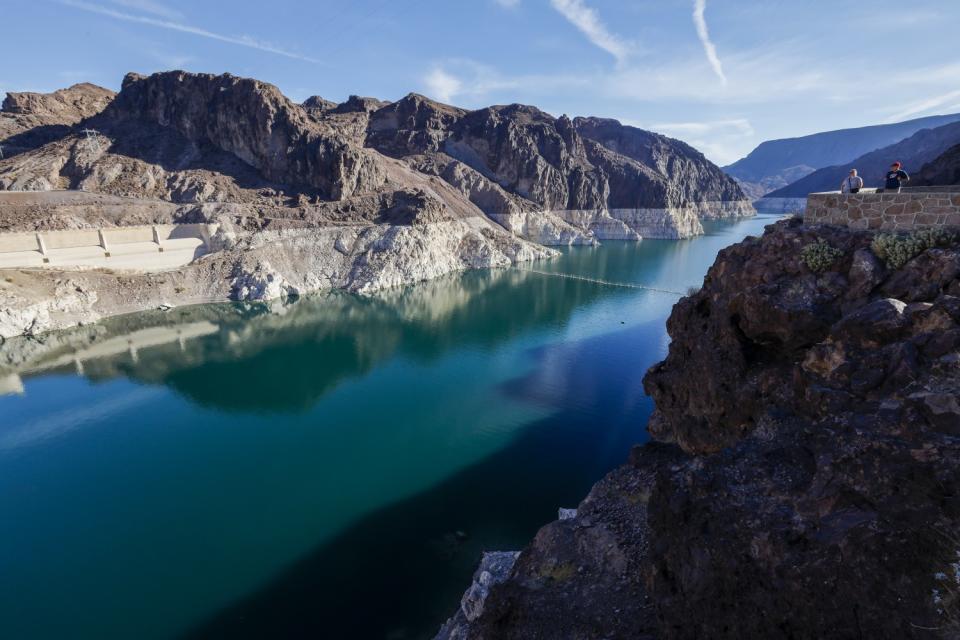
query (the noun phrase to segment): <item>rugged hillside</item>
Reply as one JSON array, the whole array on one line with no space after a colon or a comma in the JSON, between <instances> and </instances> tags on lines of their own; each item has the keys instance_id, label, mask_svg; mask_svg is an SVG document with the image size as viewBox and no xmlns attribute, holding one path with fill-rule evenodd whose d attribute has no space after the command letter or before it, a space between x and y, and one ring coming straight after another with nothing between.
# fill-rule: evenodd
<instances>
[{"instance_id":1,"label":"rugged hillside","mask_svg":"<svg viewBox=\"0 0 960 640\"><path fill-rule=\"evenodd\" d=\"M60 118L53 136L40 137L44 124L3 139L1 145L37 133L18 153L0 159L0 192L33 192L32 199L0 197L0 228L11 231L150 223L202 222L220 225L213 252L155 287L150 277L75 273L73 284L92 295L64 295L53 272L19 278L20 287L0 286L0 335L35 332L154 305L227 298L256 299L335 288L367 291L424 280L461 269L506 266L556 255L541 245L594 244L603 239L680 238L702 233L701 217L753 215L752 207L732 180L687 145L611 122L555 118L533 107L514 105L467 111L412 94L394 103L354 96L338 106L315 96L301 106L285 98L276 87L256 80L176 71L144 76L129 73L116 97L87 86L48 96L10 98L11 107L37 118ZM71 198L56 191L73 190Z\"/></svg>"},{"instance_id":2,"label":"rugged hillside","mask_svg":"<svg viewBox=\"0 0 960 640\"><path fill-rule=\"evenodd\" d=\"M867 187L883 187L883 177L893 161L902 161L908 173L918 171L927 163L935 159L952 147L960 142L960 121L933 129L924 129L897 143L861 156L846 164L824 168L783 188L768 194L770 198L787 197L805 197L812 192L835 191L846 176L850 168L857 168Z\"/></svg>"},{"instance_id":3,"label":"rugged hillside","mask_svg":"<svg viewBox=\"0 0 960 640\"><path fill-rule=\"evenodd\" d=\"M914 186L927 186L960 185L960 144L957 144L932 161L924 166L915 177Z\"/></svg>"},{"instance_id":4,"label":"rugged hillside","mask_svg":"<svg viewBox=\"0 0 960 640\"><path fill-rule=\"evenodd\" d=\"M870 251L871 234L836 228L808 228L789 220L720 253L700 292L677 304L667 325L672 341L667 359L649 371L645 383L657 406L648 428L655 441L632 451L629 463L597 484L574 516L546 526L521 554L488 555L456 616L441 631L439 638L904 638L958 637L960 582L956 576L960 473L960 245L927 250L899 269L888 268ZM819 275L803 264L801 250L820 239L843 253Z\"/></svg>"},{"instance_id":5,"label":"rugged hillside","mask_svg":"<svg viewBox=\"0 0 960 640\"><path fill-rule=\"evenodd\" d=\"M0 146L2 150L0 157L6 158L40 146L63 135L74 125L102 111L114 98L114 92L91 84L83 83L48 94L32 93L9 93L0 107Z\"/></svg>"},{"instance_id":6,"label":"rugged hillside","mask_svg":"<svg viewBox=\"0 0 960 640\"><path fill-rule=\"evenodd\" d=\"M753 198L757 198L788 185L819 169L846 163L865 154L903 140L923 129L935 128L960 120L960 114L954 114L916 119L899 123L825 132L801 137L769 141L762 143L746 157L725 168L728 173L740 181Z\"/></svg>"},{"instance_id":7,"label":"rugged hillside","mask_svg":"<svg viewBox=\"0 0 960 640\"><path fill-rule=\"evenodd\" d=\"M121 196L156 198L177 202L320 203L413 187L433 175L451 185L461 196L511 230L543 243L591 242L602 237L683 236L698 232L698 215L739 215L751 213L743 195L729 178L690 147L663 137L605 121L600 142L589 139L600 131L599 121L555 118L532 107L513 105L470 112L411 95L393 104L357 96L338 106L315 96L301 106L288 101L273 85L238 77L172 72L146 77L129 74L117 99L103 112L83 125L100 133L93 139L75 130L38 149L0 162L0 187L19 191L75 188ZM633 136L629 153L616 152L610 135ZM612 214L608 210L629 210L629 214Z\"/></svg>"}]
</instances>

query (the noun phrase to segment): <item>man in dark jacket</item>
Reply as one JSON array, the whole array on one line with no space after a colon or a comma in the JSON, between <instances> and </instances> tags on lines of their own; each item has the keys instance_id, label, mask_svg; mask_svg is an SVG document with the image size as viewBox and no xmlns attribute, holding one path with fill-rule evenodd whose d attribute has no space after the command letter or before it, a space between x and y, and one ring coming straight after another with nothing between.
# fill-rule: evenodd
<instances>
[{"instance_id":1,"label":"man in dark jacket","mask_svg":"<svg viewBox=\"0 0 960 640\"><path fill-rule=\"evenodd\" d=\"M907 182L911 179L906 172L902 170L902 163L896 162L891 165L890 170L886 173L884 191L899 193L903 183Z\"/></svg>"}]
</instances>

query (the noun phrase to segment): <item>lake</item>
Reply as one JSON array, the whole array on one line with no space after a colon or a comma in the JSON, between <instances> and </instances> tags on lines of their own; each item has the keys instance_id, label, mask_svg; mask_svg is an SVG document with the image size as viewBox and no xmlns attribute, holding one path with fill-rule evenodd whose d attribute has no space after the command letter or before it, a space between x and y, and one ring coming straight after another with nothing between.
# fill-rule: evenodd
<instances>
[{"instance_id":1,"label":"lake","mask_svg":"<svg viewBox=\"0 0 960 640\"><path fill-rule=\"evenodd\" d=\"M575 507L598 478L625 461L631 446L646 441L645 423L652 407L640 384L646 369L667 354L665 321L679 295L632 285L682 292L698 285L720 249L762 230L776 215L707 224L707 235L689 240L606 244L599 248L567 248L560 259L514 269L471 272L367 298L334 293L267 305L207 305L114 318L32 344L12 341L0 348L0 363L24 359L1 375L0 423L0 638L117 638L429 638L455 609L483 550L519 550L563 507Z\"/></svg>"}]
</instances>

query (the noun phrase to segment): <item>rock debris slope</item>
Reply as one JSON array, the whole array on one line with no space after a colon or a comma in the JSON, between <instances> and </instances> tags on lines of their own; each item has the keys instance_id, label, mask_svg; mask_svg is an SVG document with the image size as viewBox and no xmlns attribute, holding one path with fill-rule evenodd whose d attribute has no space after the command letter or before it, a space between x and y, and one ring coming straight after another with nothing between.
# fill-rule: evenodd
<instances>
[{"instance_id":1,"label":"rock debris slope","mask_svg":"<svg viewBox=\"0 0 960 640\"><path fill-rule=\"evenodd\" d=\"M792 220L720 253L698 293L679 302L667 323L672 342L667 359L651 369L644 381L657 406L648 428L655 441L632 452L629 463L596 485L574 518L547 525L507 572L502 569L481 603L472 597L438 637L463 639L556 638L956 638L960 632L960 582L957 578L960 471L960 251L958 243L925 250L900 268L889 267L873 253L870 233L827 227L806 228ZM801 258L802 249L820 239L843 253L820 274L810 270Z\"/></svg>"},{"instance_id":2,"label":"rock debris slope","mask_svg":"<svg viewBox=\"0 0 960 640\"><path fill-rule=\"evenodd\" d=\"M221 298L253 299L339 287L367 291L423 280L461 269L505 266L555 255L542 245L593 244L602 239L680 238L702 232L700 218L753 214L752 208L733 181L692 148L664 137L601 120L555 118L533 107L514 105L467 111L412 94L394 103L355 96L339 105L315 96L299 106L265 82L231 76L168 72L145 76L128 74L118 95L85 84L51 95L12 96L6 103L3 122L15 123L1 142L8 151L0 162L0 191L34 193L33 200L11 200L0 193L0 230L28 230L139 223L200 222L220 224L213 253L183 271L192 274L178 295L153 289L142 276L131 275L124 281L104 275L70 274L96 288L97 301L65 312L28 287L3 286L0 295L13 297L10 307L50 309L26 316L40 319L26 327L22 316L2 331L37 331L118 312L109 300L129 299L128 288L139 292L137 306ZM61 190L83 192L66 199ZM40 276L14 278L25 283Z\"/></svg>"}]
</instances>

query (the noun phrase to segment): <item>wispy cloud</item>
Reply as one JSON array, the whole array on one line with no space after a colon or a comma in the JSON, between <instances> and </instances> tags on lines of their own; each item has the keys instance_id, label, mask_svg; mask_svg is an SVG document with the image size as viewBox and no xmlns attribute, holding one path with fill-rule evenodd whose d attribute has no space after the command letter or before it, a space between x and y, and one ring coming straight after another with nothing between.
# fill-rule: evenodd
<instances>
[{"instance_id":1,"label":"wispy cloud","mask_svg":"<svg viewBox=\"0 0 960 640\"><path fill-rule=\"evenodd\" d=\"M110 0L110 3L145 13L156 15L167 19L178 20L183 18L183 14L172 8L152 0Z\"/></svg>"},{"instance_id":2,"label":"wispy cloud","mask_svg":"<svg viewBox=\"0 0 960 640\"><path fill-rule=\"evenodd\" d=\"M744 117L724 120L666 123L658 123L649 125L645 128L667 134L684 135L700 135L720 131L732 131L745 135L753 135L754 130L749 120Z\"/></svg>"},{"instance_id":3,"label":"wispy cloud","mask_svg":"<svg viewBox=\"0 0 960 640\"><path fill-rule=\"evenodd\" d=\"M750 120L746 118L732 118L708 121L674 122L665 122L649 124L635 124L637 126L683 140L703 153L713 161L723 165L731 163L740 157L745 149L753 145L756 133Z\"/></svg>"},{"instance_id":4,"label":"wispy cloud","mask_svg":"<svg viewBox=\"0 0 960 640\"><path fill-rule=\"evenodd\" d=\"M695 0L693 15L694 22L698 36L702 44L708 61L714 72L721 81L723 85L727 85L727 78L724 72L723 65L719 57L715 46L710 37L708 28L705 17L706 5L706 0Z\"/></svg>"},{"instance_id":5,"label":"wispy cloud","mask_svg":"<svg viewBox=\"0 0 960 640\"><path fill-rule=\"evenodd\" d=\"M432 70L424 79L429 96L434 99L443 102L448 103L453 101L455 97L461 93L463 84L459 78L441 68L437 67Z\"/></svg>"},{"instance_id":6,"label":"wispy cloud","mask_svg":"<svg viewBox=\"0 0 960 640\"><path fill-rule=\"evenodd\" d=\"M494 2L502 7L510 9L517 7L520 3L520 0L494 0Z\"/></svg>"},{"instance_id":7,"label":"wispy cloud","mask_svg":"<svg viewBox=\"0 0 960 640\"><path fill-rule=\"evenodd\" d=\"M165 49L154 46L141 46L139 50L144 54L155 60L164 68L170 70L179 70L184 69L188 64L194 60L193 56L182 54L172 53Z\"/></svg>"},{"instance_id":8,"label":"wispy cloud","mask_svg":"<svg viewBox=\"0 0 960 640\"><path fill-rule=\"evenodd\" d=\"M930 112L937 109L944 109L948 111L957 108L956 100L960 99L960 90L955 90L950 92L930 98L914 102L904 107L891 115L887 118L887 122L896 122L928 114Z\"/></svg>"},{"instance_id":9,"label":"wispy cloud","mask_svg":"<svg viewBox=\"0 0 960 640\"><path fill-rule=\"evenodd\" d=\"M551 6L585 35L592 44L612 55L616 60L618 64L624 64L629 56L631 49L630 45L608 29L595 10L585 5L583 0L551 0Z\"/></svg>"},{"instance_id":10,"label":"wispy cloud","mask_svg":"<svg viewBox=\"0 0 960 640\"><path fill-rule=\"evenodd\" d=\"M456 103L460 106L474 107L496 95L506 96L510 99L521 91L541 95L547 95L556 90L585 89L590 87L593 78L583 75L559 74L532 74L511 76L503 74L493 67L469 59L453 58L437 64L422 78L425 93L437 100Z\"/></svg>"},{"instance_id":11,"label":"wispy cloud","mask_svg":"<svg viewBox=\"0 0 960 640\"><path fill-rule=\"evenodd\" d=\"M234 36L221 34L191 25L164 19L141 15L136 15L119 11L106 6L86 2L82 0L60 0L63 5L114 19L176 31L218 41L232 44L311 63L320 64L320 60L286 50L266 42L244 35Z\"/></svg>"}]
</instances>

